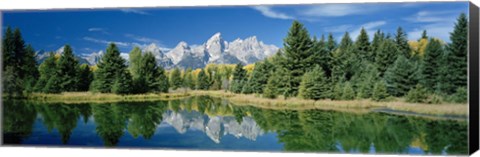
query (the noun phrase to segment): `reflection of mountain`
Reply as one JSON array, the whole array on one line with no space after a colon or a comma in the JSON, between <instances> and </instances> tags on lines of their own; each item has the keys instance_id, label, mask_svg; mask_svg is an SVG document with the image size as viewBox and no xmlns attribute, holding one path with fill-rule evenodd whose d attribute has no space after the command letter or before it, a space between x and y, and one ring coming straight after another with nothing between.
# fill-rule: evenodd
<instances>
[{"instance_id":1,"label":"reflection of mountain","mask_svg":"<svg viewBox=\"0 0 480 157\"><path fill-rule=\"evenodd\" d=\"M207 133L205 134L216 143L220 143L221 136L229 134L234 136L238 138L244 137L250 140L255 141L258 136L263 134L262 130L251 117L244 117L241 123L237 122L234 117L227 117L215 116L211 117L207 116L195 111L190 112L184 111L175 112L171 111L168 111L163 114L164 122L168 123L177 130L180 134L186 133L188 129L197 130Z\"/></svg>"}]
</instances>

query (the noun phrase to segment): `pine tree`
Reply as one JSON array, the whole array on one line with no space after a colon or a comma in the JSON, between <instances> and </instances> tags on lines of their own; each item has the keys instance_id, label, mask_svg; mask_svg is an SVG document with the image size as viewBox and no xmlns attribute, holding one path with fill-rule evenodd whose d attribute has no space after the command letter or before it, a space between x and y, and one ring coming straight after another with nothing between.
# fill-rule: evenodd
<instances>
[{"instance_id":1,"label":"pine tree","mask_svg":"<svg viewBox=\"0 0 480 157\"><path fill-rule=\"evenodd\" d=\"M342 99L345 100L353 100L355 97L355 91L354 91L352 86L350 82L346 82L343 87Z\"/></svg>"},{"instance_id":2,"label":"pine tree","mask_svg":"<svg viewBox=\"0 0 480 157\"><path fill-rule=\"evenodd\" d=\"M263 97L269 98L272 99L276 98L280 93L278 89L279 81L280 80L279 77L281 77L277 74L272 74L272 75L268 80L266 85L263 91Z\"/></svg>"},{"instance_id":3,"label":"pine tree","mask_svg":"<svg viewBox=\"0 0 480 157\"><path fill-rule=\"evenodd\" d=\"M91 83L93 80L93 74L89 66L90 65L85 64L81 64L79 68L79 77L80 79L78 83L78 91L88 91Z\"/></svg>"},{"instance_id":4,"label":"pine tree","mask_svg":"<svg viewBox=\"0 0 480 157\"><path fill-rule=\"evenodd\" d=\"M248 81L247 86L251 89L251 93L263 93L264 89L268 82L269 77L270 78L272 70L273 70L273 65L267 60L262 61L264 62L259 62L255 63L255 67L252 73L252 75Z\"/></svg>"},{"instance_id":5,"label":"pine tree","mask_svg":"<svg viewBox=\"0 0 480 157\"><path fill-rule=\"evenodd\" d=\"M358 60L357 56L354 52L354 48L353 43L349 36L348 32L346 32L343 37L341 43L340 43L338 48L331 53L331 60L330 58L332 69L332 73L331 77L333 82L337 82L346 80L350 80L353 75L358 71L360 61Z\"/></svg>"},{"instance_id":6,"label":"pine tree","mask_svg":"<svg viewBox=\"0 0 480 157\"><path fill-rule=\"evenodd\" d=\"M246 75L247 75L245 70L243 69L243 65L240 63L238 63L235 67L235 68L233 72L232 82L231 87L231 91L235 93L239 93L242 92L243 87L246 82Z\"/></svg>"},{"instance_id":7,"label":"pine tree","mask_svg":"<svg viewBox=\"0 0 480 157\"><path fill-rule=\"evenodd\" d=\"M79 83L80 79L78 75L78 62L74 56L73 51L69 45L65 45L64 48L63 53L58 61L57 65L57 69L58 79L60 79L60 82L59 86L61 91L77 91L78 85L78 81Z\"/></svg>"},{"instance_id":8,"label":"pine tree","mask_svg":"<svg viewBox=\"0 0 480 157\"><path fill-rule=\"evenodd\" d=\"M385 82L382 80L380 80L375 83L372 94L372 100L377 101L385 100L389 95L387 91L387 88Z\"/></svg>"},{"instance_id":9,"label":"pine tree","mask_svg":"<svg viewBox=\"0 0 480 157\"><path fill-rule=\"evenodd\" d=\"M409 58L411 57L410 52L411 52L410 47L408 44L408 40L407 35L403 30L402 27L398 27L395 35L395 39L394 40L398 48L399 52L405 56L405 57Z\"/></svg>"},{"instance_id":10,"label":"pine tree","mask_svg":"<svg viewBox=\"0 0 480 157\"><path fill-rule=\"evenodd\" d=\"M355 42L355 45L356 53L360 58L365 60L369 60L370 44L368 35L365 29L362 27L360 34L357 38Z\"/></svg>"},{"instance_id":11,"label":"pine tree","mask_svg":"<svg viewBox=\"0 0 480 157\"><path fill-rule=\"evenodd\" d=\"M62 83L61 78L58 72L57 68L56 68L52 70L54 70L54 71L50 77L49 77L47 82L44 88L43 87L43 92L48 93L58 93L62 92L60 84L61 85Z\"/></svg>"},{"instance_id":12,"label":"pine tree","mask_svg":"<svg viewBox=\"0 0 480 157\"><path fill-rule=\"evenodd\" d=\"M288 72L286 77L291 78L285 80L287 85L282 87L283 95L286 97L296 96L298 92L298 88L301 82L301 78L305 72L308 68L312 67L313 63L311 57L313 57L312 52L313 43L307 30L300 22L294 21L290 28L287 36L284 40L284 59L280 66L283 69Z\"/></svg>"},{"instance_id":13,"label":"pine tree","mask_svg":"<svg viewBox=\"0 0 480 157\"><path fill-rule=\"evenodd\" d=\"M428 39L427 32L426 30L423 30L422 34L421 39Z\"/></svg>"},{"instance_id":14,"label":"pine tree","mask_svg":"<svg viewBox=\"0 0 480 157\"><path fill-rule=\"evenodd\" d=\"M18 87L21 87L23 83L21 81L23 80L18 79L18 75L15 71L14 67L12 66L7 66L7 68L3 71L2 78L3 86L2 86L4 94L5 95L6 95L9 97L16 97L21 95L22 93L22 89Z\"/></svg>"},{"instance_id":15,"label":"pine tree","mask_svg":"<svg viewBox=\"0 0 480 157\"><path fill-rule=\"evenodd\" d=\"M327 48L324 39L323 35L322 34L322 39L319 41L318 42L315 38L313 41L313 45L314 44L312 48L313 56L311 57L314 63L315 64L320 66L325 73L326 76L329 77L331 76L331 65L328 63L332 62L329 60L331 59L330 52Z\"/></svg>"},{"instance_id":16,"label":"pine tree","mask_svg":"<svg viewBox=\"0 0 480 157\"><path fill-rule=\"evenodd\" d=\"M381 77L383 77L384 74L388 67L394 63L397 58L398 55L400 55L400 52L397 47L393 41L389 39L386 39L382 41L382 43L378 49L376 53L375 60L376 65L377 63L377 67Z\"/></svg>"},{"instance_id":17,"label":"pine tree","mask_svg":"<svg viewBox=\"0 0 480 157\"><path fill-rule=\"evenodd\" d=\"M209 78L208 77L205 73L203 69L199 72L199 73L197 77L196 84L196 89L203 90L208 90L210 86Z\"/></svg>"},{"instance_id":18,"label":"pine tree","mask_svg":"<svg viewBox=\"0 0 480 157\"><path fill-rule=\"evenodd\" d=\"M11 69L12 71L15 67L14 66L15 60L14 62L15 52L14 50L15 48L13 36L13 32L11 28L9 27L7 27L3 38L2 45L2 53L3 69L1 70L5 71L9 65L10 66L13 68ZM6 85L5 81L3 84ZM13 71L10 72L12 72L13 75Z\"/></svg>"},{"instance_id":19,"label":"pine tree","mask_svg":"<svg viewBox=\"0 0 480 157\"><path fill-rule=\"evenodd\" d=\"M447 86L444 91L445 93L450 94L455 92L457 88L464 88L467 86L467 82L468 74L467 76L468 52L468 20L466 15L463 13L457 18L457 22L455 24L454 31L450 34L450 38L451 42L447 47L447 53L444 66L446 66L449 68L445 68L445 77L447 77L445 82L441 82L444 84L450 84L450 86Z\"/></svg>"},{"instance_id":20,"label":"pine tree","mask_svg":"<svg viewBox=\"0 0 480 157\"><path fill-rule=\"evenodd\" d=\"M435 91L440 88L440 84L438 84L441 80L441 74L439 68L441 66L441 62L444 52L444 50L441 42L435 39L430 39L429 43L427 45L423 59L420 63L421 81L420 83L425 87L427 88L427 90L432 92Z\"/></svg>"},{"instance_id":21,"label":"pine tree","mask_svg":"<svg viewBox=\"0 0 480 157\"><path fill-rule=\"evenodd\" d=\"M357 95L355 95L359 98L370 98L372 95L373 89L375 84L380 78L379 73L377 69L374 64L367 62L369 61L365 61L361 64L362 68L356 74L352 79L352 82L354 87L357 91Z\"/></svg>"},{"instance_id":22,"label":"pine tree","mask_svg":"<svg viewBox=\"0 0 480 157\"><path fill-rule=\"evenodd\" d=\"M416 68L411 62L402 55L400 55L396 60L393 66L389 67L386 73L385 74L385 78L387 85L388 93L394 96L403 96L412 88L418 83L418 76Z\"/></svg>"},{"instance_id":23,"label":"pine tree","mask_svg":"<svg viewBox=\"0 0 480 157\"><path fill-rule=\"evenodd\" d=\"M97 65L98 69L95 72L94 76L94 80L92 83L92 90L104 93L107 93L112 91L112 87L114 82L115 82L117 76L121 76L119 74L124 72L123 70L127 68L125 64L125 60L120 56L120 52L117 47L114 43L110 43L107 48L105 55L104 54L102 58Z\"/></svg>"},{"instance_id":24,"label":"pine tree","mask_svg":"<svg viewBox=\"0 0 480 157\"><path fill-rule=\"evenodd\" d=\"M319 66L316 66L313 70L306 73L304 75L301 82L299 90L299 97L306 99L311 99L315 100L324 99L328 98L330 95L329 90L329 85L328 80L323 71Z\"/></svg>"},{"instance_id":25,"label":"pine tree","mask_svg":"<svg viewBox=\"0 0 480 157\"><path fill-rule=\"evenodd\" d=\"M155 57L151 52L146 52L140 59L137 72L138 78L134 81L136 85L136 91L141 93L150 92L168 92L169 84L169 80L167 76L165 74L164 69L160 66L158 66ZM144 86L139 86L142 85ZM166 88L167 90L164 89Z\"/></svg>"},{"instance_id":26,"label":"pine tree","mask_svg":"<svg viewBox=\"0 0 480 157\"><path fill-rule=\"evenodd\" d=\"M337 45L332 33L329 33L328 38L326 45L326 47L328 52L332 52L337 46Z\"/></svg>"},{"instance_id":27,"label":"pine tree","mask_svg":"<svg viewBox=\"0 0 480 157\"><path fill-rule=\"evenodd\" d=\"M43 92L43 90L45 87L50 77L54 75L56 67L56 62L55 55L53 52L49 52L49 56L41 65L40 63L39 70L40 75L39 79L35 85L34 90L36 92Z\"/></svg>"},{"instance_id":28,"label":"pine tree","mask_svg":"<svg viewBox=\"0 0 480 157\"><path fill-rule=\"evenodd\" d=\"M341 82L334 82L335 84L333 88L332 89L331 94L332 92L331 96L331 99L336 100L341 100L343 95L343 83Z\"/></svg>"},{"instance_id":29,"label":"pine tree","mask_svg":"<svg viewBox=\"0 0 480 157\"><path fill-rule=\"evenodd\" d=\"M25 65L22 65L23 69L27 76L24 79L24 87L25 91L29 93L34 91L34 87L36 83L39 76L38 67L35 57L36 56L35 51L31 45L27 45L25 49L25 55L23 59L23 64Z\"/></svg>"},{"instance_id":30,"label":"pine tree","mask_svg":"<svg viewBox=\"0 0 480 157\"><path fill-rule=\"evenodd\" d=\"M379 30L377 30L377 31L374 35L371 45L368 58L369 58L368 60L372 62L375 62L376 52L377 54L378 50L385 39L384 33Z\"/></svg>"},{"instance_id":31,"label":"pine tree","mask_svg":"<svg viewBox=\"0 0 480 157\"><path fill-rule=\"evenodd\" d=\"M174 68L170 75L170 86L173 90L177 90L176 89L181 87L183 81L182 81L180 69L176 68Z\"/></svg>"},{"instance_id":32,"label":"pine tree","mask_svg":"<svg viewBox=\"0 0 480 157\"><path fill-rule=\"evenodd\" d=\"M112 92L116 94L130 94L132 91L133 85L133 81L131 76L128 70L126 69L124 69L124 70L118 73L112 86Z\"/></svg>"},{"instance_id":33,"label":"pine tree","mask_svg":"<svg viewBox=\"0 0 480 157\"><path fill-rule=\"evenodd\" d=\"M426 102L426 101L428 97L427 89L426 89L422 86L419 84L416 85L416 86L409 91L406 97L406 101L408 102L417 103L422 103Z\"/></svg>"}]
</instances>

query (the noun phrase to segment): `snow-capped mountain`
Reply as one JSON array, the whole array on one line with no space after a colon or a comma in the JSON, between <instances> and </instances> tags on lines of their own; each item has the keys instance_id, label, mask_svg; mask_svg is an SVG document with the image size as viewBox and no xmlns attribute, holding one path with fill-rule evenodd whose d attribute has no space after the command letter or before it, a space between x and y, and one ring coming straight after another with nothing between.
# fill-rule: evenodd
<instances>
[{"instance_id":1,"label":"snow-capped mountain","mask_svg":"<svg viewBox=\"0 0 480 157\"><path fill-rule=\"evenodd\" d=\"M48 52L41 50L36 52L36 59L39 64L43 62L43 61L49 57L49 52ZM80 64L90 64L90 63L87 59L82 56L75 56L75 57L79 63ZM58 50L53 51L55 55L60 55L64 53L64 46L61 47L57 49ZM75 55L75 52L74 53Z\"/></svg>"},{"instance_id":2,"label":"snow-capped mountain","mask_svg":"<svg viewBox=\"0 0 480 157\"><path fill-rule=\"evenodd\" d=\"M258 40L256 36L249 37L245 39L237 39L231 42L228 42L223 39L221 33L216 33L208 39L203 44L197 45L196 44L190 45L183 41L180 42L172 49L167 50L153 43L142 48L142 53L150 52L154 55L159 65L167 69L175 67L184 68L204 68L208 63L227 64L235 64L240 62L244 64L250 64L264 59L276 53L280 49L274 45L268 45ZM78 57L81 63L83 62L92 65L96 65L103 55L105 51L99 51L97 52L93 52L89 54L83 54ZM48 53L40 52L37 55L37 61L41 62L48 57ZM63 46L54 52L58 54L63 53ZM128 62L128 51L121 54Z\"/></svg>"}]
</instances>

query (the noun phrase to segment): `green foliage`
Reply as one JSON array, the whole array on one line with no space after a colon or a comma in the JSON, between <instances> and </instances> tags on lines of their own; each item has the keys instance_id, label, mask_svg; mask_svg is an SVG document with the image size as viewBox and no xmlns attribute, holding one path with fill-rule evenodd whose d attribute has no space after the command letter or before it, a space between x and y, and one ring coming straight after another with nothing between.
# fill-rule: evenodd
<instances>
[{"instance_id":1,"label":"green foliage","mask_svg":"<svg viewBox=\"0 0 480 157\"><path fill-rule=\"evenodd\" d=\"M387 72L385 74L385 78L387 85L388 93L394 96L403 96L412 88L418 83L418 78L417 69L416 65L404 57L405 56L400 55L392 66L388 68Z\"/></svg>"},{"instance_id":2,"label":"green foliage","mask_svg":"<svg viewBox=\"0 0 480 157\"><path fill-rule=\"evenodd\" d=\"M355 92L350 82L346 82L343 86L343 91L341 99L346 100L353 100L355 97Z\"/></svg>"},{"instance_id":3,"label":"green foliage","mask_svg":"<svg viewBox=\"0 0 480 157\"><path fill-rule=\"evenodd\" d=\"M330 52L334 50L335 48L336 50L337 45L336 40L334 38L332 33L329 33L328 38L326 45L327 51Z\"/></svg>"},{"instance_id":4,"label":"green foliage","mask_svg":"<svg viewBox=\"0 0 480 157\"><path fill-rule=\"evenodd\" d=\"M415 87L410 90L406 96L406 100L407 102L418 103L424 103L426 102L428 98L428 94L427 89L422 86L423 85L417 84Z\"/></svg>"},{"instance_id":5,"label":"green foliage","mask_svg":"<svg viewBox=\"0 0 480 157\"><path fill-rule=\"evenodd\" d=\"M336 100L340 100L342 99L343 91L344 87L343 89L343 83L339 82L335 83L335 84L332 90L332 92L331 99Z\"/></svg>"},{"instance_id":6,"label":"green foliage","mask_svg":"<svg viewBox=\"0 0 480 157\"><path fill-rule=\"evenodd\" d=\"M451 99L451 101L458 103L467 103L468 101L468 93L467 88L463 87L458 87L460 88L457 88L456 92L452 95L450 99Z\"/></svg>"},{"instance_id":7,"label":"green foliage","mask_svg":"<svg viewBox=\"0 0 480 157\"><path fill-rule=\"evenodd\" d=\"M49 79L55 72L56 65L56 61L55 56L53 52L51 52L50 51L49 56L41 65L40 63L39 69L40 77L36 84L35 83L34 90L36 92L43 92L43 90L45 87Z\"/></svg>"},{"instance_id":8,"label":"green foliage","mask_svg":"<svg viewBox=\"0 0 480 157\"><path fill-rule=\"evenodd\" d=\"M405 56L406 58L410 58L411 56L410 51L411 53L410 45L409 47L407 35L400 26L399 28L398 26L395 36L394 40L397 46L400 53L401 54Z\"/></svg>"},{"instance_id":9,"label":"green foliage","mask_svg":"<svg viewBox=\"0 0 480 157\"><path fill-rule=\"evenodd\" d=\"M377 81L374 86L372 94L372 100L377 101L381 101L386 99L389 95L387 91L387 88L385 82L381 80L382 81Z\"/></svg>"},{"instance_id":10,"label":"green foliage","mask_svg":"<svg viewBox=\"0 0 480 157\"><path fill-rule=\"evenodd\" d=\"M22 83L20 79L18 79L18 75L15 71L14 67L12 66L7 66L4 72L3 73L2 78L3 88L3 92L8 94L8 96L13 97L22 95Z\"/></svg>"},{"instance_id":11,"label":"green foliage","mask_svg":"<svg viewBox=\"0 0 480 157\"><path fill-rule=\"evenodd\" d=\"M263 93L263 91L268 82L268 78L269 79L271 75L271 71L273 71L273 65L267 60L262 61L264 62L259 62L255 63L255 67L252 73L252 75L248 81L247 85L247 90L243 91L243 93L249 93L248 90L249 89L250 89L250 93Z\"/></svg>"},{"instance_id":12,"label":"green foliage","mask_svg":"<svg viewBox=\"0 0 480 157\"><path fill-rule=\"evenodd\" d=\"M128 67L131 74L134 80L138 80L139 77L141 77L138 72L140 71L140 67L142 60L142 52L140 48L136 46L130 51L129 56L129 67Z\"/></svg>"},{"instance_id":13,"label":"green foliage","mask_svg":"<svg viewBox=\"0 0 480 157\"><path fill-rule=\"evenodd\" d=\"M312 51L313 43L307 30L300 22L294 21L290 28L287 36L284 40L284 58L279 65L280 69L283 69L283 71L287 72L285 77L290 78L283 80L287 86L281 86L283 95L287 97L296 96L298 92L298 88L301 82L301 78L308 68L312 67L313 63L314 63L312 57L314 57Z\"/></svg>"},{"instance_id":14,"label":"green foliage","mask_svg":"<svg viewBox=\"0 0 480 157\"><path fill-rule=\"evenodd\" d=\"M112 87L112 92L116 94L127 94L132 93L133 85L133 81L131 76L127 69L124 69L124 71L117 74L118 75L116 78L114 83Z\"/></svg>"},{"instance_id":15,"label":"green foliage","mask_svg":"<svg viewBox=\"0 0 480 157\"><path fill-rule=\"evenodd\" d=\"M383 77L384 74L388 67L394 63L397 58L398 55L402 53L400 51L397 47L393 41L389 39L384 39L381 44L379 48L377 50L375 58L375 62L377 65L377 67L381 77Z\"/></svg>"},{"instance_id":16,"label":"green foliage","mask_svg":"<svg viewBox=\"0 0 480 157\"><path fill-rule=\"evenodd\" d=\"M299 97L307 99L311 99L315 100L324 99L328 98L330 95L329 90L329 83L322 69L318 66L316 66L312 71L305 73L302 79L299 90Z\"/></svg>"},{"instance_id":17,"label":"green foliage","mask_svg":"<svg viewBox=\"0 0 480 157\"><path fill-rule=\"evenodd\" d=\"M437 90L439 88L442 75L440 70L442 57L444 53L443 47L439 40L431 39L430 40L427 45L423 59L421 62L420 69L421 75L421 81L420 81L423 86L427 88L427 90L432 92Z\"/></svg>"},{"instance_id":18,"label":"green foliage","mask_svg":"<svg viewBox=\"0 0 480 157\"><path fill-rule=\"evenodd\" d=\"M189 68L185 71L184 76L183 83L183 87L189 88L191 89L195 89L195 83L193 77L192 70L193 69Z\"/></svg>"},{"instance_id":19,"label":"green foliage","mask_svg":"<svg viewBox=\"0 0 480 157\"><path fill-rule=\"evenodd\" d=\"M466 15L463 12L458 18L454 28L453 32L450 33L450 37L451 43L447 47L447 52L445 60L444 66L444 77L446 77L442 83L445 85L443 92L450 94L455 93L456 89L462 87L467 87L467 82L468 74L467 76L468 52L468 20Z\"/></svg>"},{"instance_id":20,"label":"green foliage","mask_svg":"<svg viewBox=\"0 0 480 157\"><path fill-rule=\"evenodd\" d=\"M235 67L235 68L233 72L233 76L231 85L231 89L230 90L235 93L241 93L243 88L244 84L246 84L246 75L247 75L245 70L243 69L243 65L240 63L238 63Z\"/></svg>"},{"instance_id":21,"label":"green foliage","mask_svg":"<svg viewBox=\"0 0 480 157\"><path fill-rule=\"evenodd\" d=\"M209 78L208 77L205 73L203 69L199 72L199 73L197 77L196 84L196 89L203 90L208 90L210 86Z\"/></svg>"},{"instance_id":22,"label":"green foliage","mask_svg":"<svg viewBox=\"0 0 480 157\"><path fill-rule=\"evenodd\" d=\"M140 65L139 63L137 74L140 76L133 82L137 82L136 89L137 92L145 93L146 92L168 92L169 87L169 80L165 73L164 69L160 66L158 66L155 57L152 53L148 52L141 57ZM144 84L143 86L138 86L141 85Z\"/></svg>"},{"instance_id":23,"label":"green foliage","mask_svg":"<svg viewBox=\"0 0 480 157\"><path fill-rule=\"evenodd\" d=\"M125 60L120 56L120 52L116 45L114 43L110 43L107 48L105 55L102 58L97 65L98 69L95 72L94 76L94 80L92 83L92 90L97 92L106 93L111 92L113 84L117 79L116 77L121 76L120 73L124 73L124 70L127 68L125 64Z\"/></svg>"},{"instance_id":24,"label":"green foliage","mask_svg":"<svg viewBox=\"0 0 480 157\"><path fill-rule=\"evenodd\" d=\"M367 59L371 62L375 62L376 54L376 53L385 39L385 37L384 33L379 30L377 30L374 35L371 45L369 53Z\"/></svg>"},{"instance_id":25,"label":"green foliage","mask_svg":"<svg viewBox=\"0 0 480 157\"><path fill-rule=\"evenodd\" d=\"M59 85L60 91L77 91L78 85L78 81L79 83L80 79L78 75L78 62L75 58L73 52L73 51L69 45L65 45L63 51L64 51L57 63L56 72L58 78L60 83Z\"/></svg>"},{"instance_id":26,"label":"green foliage","mask_svg":"<svg viewBox=\"0 0 480 157\"><path fill-rule=\"evenodd\" d=\"M271 98L272 99L277 97L280 93L277 86L280 84L280 78L281 76L277 74L272 74L272 75L268 80L266 85L263 91L263 96L267 98Z\"/></svg>"},{"instance_id":27,"label":"green foliage","mask_svg":"<svg viewBox=\"0 0 480 157\"><path fill-rule=\"evenodd\" d=\"M355 47L356 51L355 53L362 59L366 60L370 60L371 59L370 56L369 51L370 53L370 44L368 35L365 29L362 27L360 34L357 38L355 42Z\"/></svg>"},{"instance_id":28,"label":"green foliage","mask_svg":"<svg viewBox=\"0 0 480 157\"><path fill-rule=\"evenodd\" d=\"M170 83L170 87L174 90L176 90L178 88L182 87L182 82L183 82L181 77L181 73L180 69L176 68L174 68L172 72L170 74L170 80L169 78Z\"/></svg>"},{"instance_id":29,"label":"green foliage","mask_svg":"<svg viewBox=\"0 0 480 157\"><path fill-rule=\"evenodd\" d=\"M81 64L79 68L79 78L78 87L78 91L88 91L91 83L93 80L93 73L90 68L89 65L85 64Z\"/></svg>"},{"instance_id":30,"label":"green foliage","mask_svg":"<svg viewBox=\"0 0 480 157\"><path fill-rule=\"evenodd\" d=\"M58 93L62 92L61 90L61 86L60 86L62 82L61 83L61 78L60 78L58 73L56 72L51 76L50 76L44 88L43 87L43 92L48 93Z\"/></svg>"},{"instance_id":31,"label":"green foliage","mask_svg":"<svg viewBox=\"0 0 480 157\"><path fill-rule=\"evenodd\" d=\"M371 98L375 83L379 80L380 80L379 73L377 69L374 64L365 61L361 63L362 67L360 69L352 78L352 82L354 86L357 91L357 97L360 98Z\"/></svg>"}]
</instances>

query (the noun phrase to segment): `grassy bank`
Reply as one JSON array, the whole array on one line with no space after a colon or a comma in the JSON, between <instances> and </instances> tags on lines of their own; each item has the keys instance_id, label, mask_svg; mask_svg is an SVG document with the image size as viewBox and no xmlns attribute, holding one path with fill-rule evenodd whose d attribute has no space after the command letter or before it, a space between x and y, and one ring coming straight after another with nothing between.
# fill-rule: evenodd
<instances>
[{"instance_id":1,"label":"grassy bank","mask_svg":"<svg viewBox=\"0 0 480 157\"><path fill-rule=\"evenodd\" d=\"M120 95L108 93L102 93L80 92L63 92L65 93L55 94L33 93L26 97L30 101L56 102L69 103L78 103L101 102L118 102L141 101L147 101L164 100L168 100L179 99L187 97L192 95L189 93L157 93L159 94L154 93L142 94L124 95Z\"/></svg>"},{"instance_id":2,"label":"grassy bank","mask_svg":"<svg viewBox=\"0 0 480 157\"><path fill-rule=\"evenodd\" d=\"M317 109L341 111L349 112L362 113L370 112L374 109L387 109L412 112L423 114L440 115L453 115L468 116L468 105L464 104L451 104L453 103L435 104L407 103L401 98L385 102L378 102L367 99L359 100L351 100L347 101L341 100L318 100L318 101L293 98L284 99L281 97L274 99L268 99L252 94L235 94L230 92L218 91L174 91L170 93L152 94L121 95L101 93L79 92L72 92L57 94L52 94L34 93L28 96L28 100L35 101L73 103L106 102L143 101L168 100L179 99L191 96L197 96L204 95L227 99L236 105L246 105L270 109L291 109L298 110Z\"/></svg>"},{"instance_id":3,"label":"grassy bank","mask_svg":"<svg viewBox=\"0 0 480 157\"><path fill-rule=\"evenodd\" d=\"M240 104L249 105L262 108L277 109L322 109L327 110L365 112L371 111L372 109L385 108L393 110L406 111L424 114L441 115L453 115L468 116L468 104L454 104L452 103L436 104L408 103L400 98L385 102L378 102L367 99L361 100L318 100L318 101L295 98L290 98L286 99L282 98L270 99L263 98L252 94L248 95L242 94L234 94L229 92L217 91L191 91L192 95L206 95L225 98L236 104Z\"/></svg>"}]
</instances>

